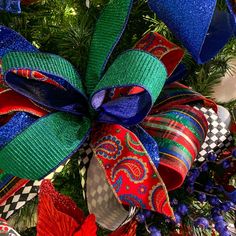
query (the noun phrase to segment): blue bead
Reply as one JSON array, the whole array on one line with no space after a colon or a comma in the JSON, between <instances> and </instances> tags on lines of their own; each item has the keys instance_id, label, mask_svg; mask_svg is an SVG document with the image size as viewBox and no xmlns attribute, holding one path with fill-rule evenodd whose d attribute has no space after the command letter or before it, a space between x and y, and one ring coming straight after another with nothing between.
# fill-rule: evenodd
<instances>
[{"instance_id":1,"label":"blue bead","mask_svg":"<svg viewBox=\"0 0 236 236\"><path fill-rule=\"evenodd\" d=\"M178 200L175 198L171 199L170 205L171 204L173 206L177 205L178 204Z\"/></svg>"},{"instance_id":2,"label":"blue bead","mask_svg":"<svg viewBox=\"0 0 236 236\"><path fill-rule=\"evenodd\" d=\"M194 222L194 225L202 228L205 229L209 227L209 222L206 218L202 217L197 218Z\"/></svg>"},{"instance_id":3,"label":"blue bead","mask_svg":"<svg viewBox=\"0 0 236 236\"><path fill-rule=\"evenodd\" d=\"M232 236L232 234L227 230L225 230L221 232L220 236Z\"/></svg>"},{"instance_id":4,"label":"blue bead","mask_svg":"<svg viewBox=\"0 0 236 236\"><path fill-rule=\"evenodd\" d=\"M210 181L207 181L207 182L204 189L206 192L211 192L213 190L214 184L213 185L212 181L208 180Z\"/></svg>"},{"instance_id":5,"label":"blue bead","mask_svg":"<svg viewBox=\"0 0 236 236\"><path fill-rule=\"evenodd\" d=\"M187 206L188 205L182 204L180 204L177 209L177 212L181 215L183 216L187 214L189 210Z\"/></svg>"},{"instance_id":6,"label":"blue bead","mask_svg":"<svg viewBox=\"0 0 236 236\"><path fill-rule=\"evenodd\" d=\"M198 193L198 195L197 199L201 202L205 202L207 198L205 193Z\"/></svg>"},{"instance_id":7,"label":"blue bead","mask_svg":"<svg viewBox=\"0 0 236 236\"><path fill-rule=\"evenodd\" d=\"M217 157L218 156L214 153L209 153L208 156L208 160L211 161L216 161Z\"/></svg>"},{"instance_id":8,"label":"blue bead","mask_svg":"<svg viewBox=\"0 0 236 236\"><path fill-rule=\"evenodd\" d=\"M212 218L214 222L224 221L224 219L222 215L214 214L213 213Z\"/></svg>"},{"instance_id":9,"label":"blue bead","mask_svg":"<svg viewBox=\"0 0 236 236\"><path fill-rule=\"evenodd\" d=\"M139 213L136 215L136 219L140 224L141 222L141 224L145 222L146 218L144 214L143 213Z\"/></svg>"},{"instance_id":10,"label":"blue bead","mask_svg":"<svg viewBox=\"0 0 236 236\"><path fill-rule=\"evenodd\" d=\"M149 227L149 230L151 234L151 236L161 236L161 231L156 228L156 227L152 225L152 226Z\"/></svg>"},{"instance_id":11,"label":"blue bead","mask_svg":"<svg viewBox=\"0 0 236 236\"><path fill-rule=\"evenodd\" d=\"M217 207L215 207L211 209L211 214L214 215L221 215L221 209Z\"/></svg>"},{"instance_id":12,"label":"blue bead","mask_svg":"<svg viewBox=\"0 0 236 236\"><path fill-rule=\"evenodd\" d=\"M202 172L204 172L208 171L208 165L209 164L206 163L202 164L201 169Z\"/></svg>"},{"instance_id":13,"label":"blue bead","mask_svg":"<svg viewBox=\"0 0 236 236\"><path fill-rule=\"evenodd\" d=\"M190 174L196 177L196 178L199 177L200 173L200 170L198 168L194 168L190 170Z\"/></svg>"},{"instance_id":14,"label":"blue bead","mask_svg":"<svg viewBox=\"0 0 236 236\"><path fill-rule=\"evenodd\" d=\"M174 221L178 224L181 223L182 219L180 215L180 213L179 215L176 211L174 214L176 220Z\"/></svg>"},{"instance_id":15,"label":"blue bead","mask_svg":"<svg viewBox=\"0 0 236 236\"><path fill-rule=\"evenodd\" d=\"M209 197L208 198L208 202L213 206L219 206L220 204L221 203L219 198L215 196L211 196Z\"/></svg>"},{"instance_id":16,"label":"blue bead","mask_svg":"<svg viewBox=\"0 0 236 236\"><path fill-rule=\"evenodd\" d=\"M232 156L235 157L236 157L236 148L234 148L232 152Z\"/></svg>"},{"instance_id":17,"label":"blue bead","mask_svg":"<svg viewBox=\"0 0 236 236\"><path fill-rule=\"evenodd\" d=\"M230 166L230 162L228 160L224 160L226 161L223 161L222 166L224 169L228 169Z\"/></svg>"},{"instance_id":18,"label":"blue bead","mask_svg":"<svg viewBox=\"0 0 236 236\"><path fill-rule=\"evenodd\" d=\"M218 231L220 233L225 231L226 229L227 231L227 223L224 221L218 221L217 223L216 221L215 227L216 231Z\"/></svg>"},{"instance_id":19,"label":"blue bead","mask_svg":"<svg viewBox=\"0 0 236 236\"><path fill-rule=\"evenodd\" d=\"M230 206L227 204L223 203L220 205L220 209L225 212L229 211L230 210Z\"/></svg>"},{"instance_id":20,"label":"blue bead","mask_svg":"<svg viewBox=\"0 0 236 236\"><path fill-rule=\"evenodd\" d=\"M146 218L150 218L152 215L152 211L144 210L143 212Z\"/></svg>"}]
</instances>

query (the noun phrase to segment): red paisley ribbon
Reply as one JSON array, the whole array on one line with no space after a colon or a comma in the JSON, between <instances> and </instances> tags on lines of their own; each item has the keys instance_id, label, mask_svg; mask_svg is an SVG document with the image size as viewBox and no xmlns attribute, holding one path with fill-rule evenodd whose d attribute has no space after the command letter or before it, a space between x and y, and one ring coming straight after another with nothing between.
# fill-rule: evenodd
<instances>
[{"instance_id":1,"label":"red paisley ribbon","mask_svg":"<svg viewBox=\"0 0 236 236\"><path fill-rule=\"evenodd\" d=\"M179 63L182 59L184 55L184 50L179 47L175 44L167 40L166 38L159 34L155 32L151 32L151 33L146 34L141 40L136 43L135 48L143 50L149 52L155 56L160 60L162 61L165 66L166 67L168 76L170 76L178 65Z\"/></svg>"},{"instance_id":2,"label":"red paisley ribbon","mask_svg":"<svg viewBox=\"0 0 236 236\"><path fill-rule=\"evenodd\" d=\"M169 202L168 195L164 184L154 164L150 160L150 158L147 152L135 134L129 130L119 125L98 124L100 125L96 125L91 136L92 138L91 142L96 156L100 162L106 174L107 179L113 188L118 200L126 205L131 205L146 209L150 209L157 212L162 213L170 217L173 217L173 212Z\"/></svg>"}]
</instances>

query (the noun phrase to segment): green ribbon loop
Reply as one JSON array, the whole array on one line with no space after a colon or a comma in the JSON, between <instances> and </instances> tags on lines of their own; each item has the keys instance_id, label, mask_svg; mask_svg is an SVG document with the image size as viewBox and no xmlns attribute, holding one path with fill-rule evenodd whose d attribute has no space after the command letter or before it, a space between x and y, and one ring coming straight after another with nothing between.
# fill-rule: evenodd
<instances>
[{"instance_id":1,"label":"green ribbon loop","mask_svg":"<svg viewBox=\"0 0 236 236\"><path fill-rule=\"evenodd\" d=\"M114 48L118 42L126 26L129 17L132 4L133 0L111 0L107 6L106 6L97 22L94 34L92 39L86 76L86 84L87 92L90 96L97 84L101 78L102 74L105 69L107 62Z\"/></svg>"},{"instance_id":2,"label":"green ribbon loop","mask_svg":"<svg viewBox=\"0 0 236 236\"><path fill-rule=\"evenodd\" d=\"M165 83L167 77L167 73L164 65L155 57L150 54L143 51L137 50L129 50L118 57L110 67L96 87L92 96L92 104L93 102L93 98L99 93L108 89L120 87L138 86L145 89L150 95L151 105L153 105L160 93Z\"/></svg>"},{"instance_id":3,"label":"green ribbon loop","mask_svg":"<svg viewBox=\"0 0 236 236\"><path fill-rule=\"evenodd\" d=\"M90 120L87 118L79 118L76 116L68 113L58 112L49 115L40 119L20 134L0 151L0 158L1 168L6 172L24 178L35 180L40 179L56 168L77 151L80 146L87 137L90 130L91 124Z\"/></svg>"},{"instance_id":4,"label":"green ribbon loop","mask_svg":"<svg viewBox=\"0 0 236 236\"><path fill-rule=\"evenodd\" d=\"M51 74L59 77L65 80L74 87L80 92L84 95L85 94L83 86L79 75L71 64L66 60L61 57L56 55L43 53L33 52L13 52L6 54L3 58L3 72L5 73L13 69L30 69L33 71L39 71L43 73Z\"/></svg>"}]
</instances>

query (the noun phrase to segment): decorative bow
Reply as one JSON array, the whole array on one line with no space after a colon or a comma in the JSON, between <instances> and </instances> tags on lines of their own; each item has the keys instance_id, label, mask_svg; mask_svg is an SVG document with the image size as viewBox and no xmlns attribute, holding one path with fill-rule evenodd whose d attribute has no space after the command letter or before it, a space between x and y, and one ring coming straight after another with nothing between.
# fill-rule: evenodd
<instances>
[{"instance_id":1,"label":"decorative bow","mask_svg":"<svg viewBox=\"0 0 236 236\"><path fill-rule=\"evenodd\" d=\"M226 0L229 10L230 11L220 11L216 9L217 0L207 0L209 1L202 0L198 1L192 0L184 1L186 0L147 0L150 7L157 15L168 27L187 49L198 63L205 63L215 56L223 47L233 35L235 31L235 6L234 1Z\"/></svg>"},{"instance_id":2,"label":"decorative bow","mask_svg":"<svg viewBox=\"0 0 236 236\"><path fill-rule=\"evenodd\" d=\"M156 33L148 35L136 45L136 48L123 53L106 69L108 60L126 25L132 4L131 0L116 0L109 3L97 23L92 41L86 76L83 81L70 63L59 56L41 53L34 47L19 35L6 27L1 27L0 38L0 53L4 76L4 82L8 87L3 89L0 95L0 101L3 115L15 112L11 119L0 128L0 166L5 172L23 178L36 180L42 178L59 166L78 150L90 134L92 148L97 159L115 196L120 203L152 210L173 217L173 212L169 203L167 191L177 188L181 185L205 138L207 130L207 122L202 112L187 104L194 102L206 103L210 102L200 95L177 83L168 87L170 93L169 97L165 98L165 90L155 105L155 103L166 81L166 76L170 76L183 56L183 51Z\"/></svg>"}]
</instances>

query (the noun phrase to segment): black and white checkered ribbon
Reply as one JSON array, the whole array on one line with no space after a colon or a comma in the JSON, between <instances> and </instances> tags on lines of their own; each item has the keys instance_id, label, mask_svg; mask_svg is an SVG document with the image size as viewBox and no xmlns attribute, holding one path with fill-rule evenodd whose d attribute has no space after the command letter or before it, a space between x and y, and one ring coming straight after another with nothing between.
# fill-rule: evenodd
<instances>
[{"instance_id":1,"label":"black and white checkered ribbon","mask_svg":"<svg viewBox=\"0 0 236 236\"><path fill-rule=\"evenodd\" d=\"M212 108L208 108L201 106L197 106L193 107L201 111L205 116L207 120L208 124L208 130L206 138L203 144L202 145L201 149L197 158L197 161L201 162L205 161L208 154L212 152L216 153L217 154L221 153L225 148L227 148L232 145L232 143L233 139L229 130L227 129L225 124L215 112Z\"/></svg>"},{"instance_id":2,"label":"black and white checkered ribbon","mask_svg":"<svg viewBox=\"0 0 236 236\"><path fill-rule=\"evenodd\" d=\"M41 183L43 181L29 181L28 183L23 186L5 201L1 204L0 205L0 218L7 219L11 216L18 210L24 206L25 204L33 199L38 195L38 191ZM63 165L59 166L55 171L48 175L45 179L49 179L53 180L57 174L61 172L65 165L64 163Z\"/></svg>"}]
</instances>

